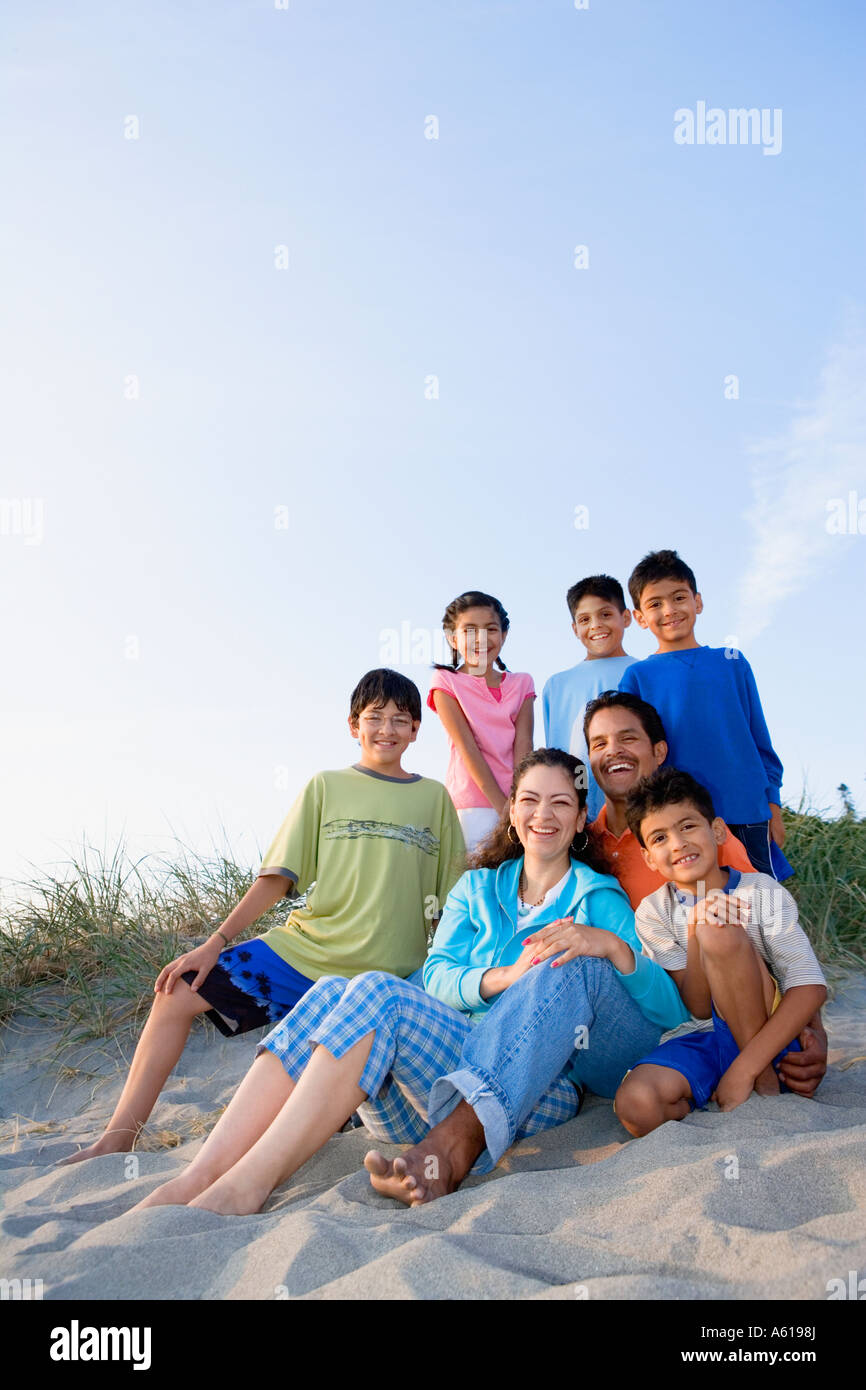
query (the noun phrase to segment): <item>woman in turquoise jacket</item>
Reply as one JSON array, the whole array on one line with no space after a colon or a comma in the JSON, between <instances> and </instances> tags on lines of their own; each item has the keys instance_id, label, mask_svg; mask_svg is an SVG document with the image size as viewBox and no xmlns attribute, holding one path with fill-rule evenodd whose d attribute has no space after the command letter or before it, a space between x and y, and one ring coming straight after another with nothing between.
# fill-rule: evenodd
<instances>
[{"instance_id":1,"label":"woman in turquoise jacket","mask_svg":"<svg viewBox=\"0 0 866 1390\"><path fill-rule=\"evenodd\" d=\"M579 1109L582 1083L611 1095L631 1064L657 1043L661 1031L686 1019L677 990L665 971L641 955L629 901L614 879L601 872L594 842L586 829L585 767L574 756L557 750L538 750L520 763L501 822L447 899L424 972L424 987L380 972L319 979L290 1013L260 1044L255 1062L222 1118L185 1174L158 1189L142 1206L174 1201L240 1215L258 1210L272 1190L313 1155L357 1110L370 1133L387 1142L419 1143L432 1125L465 1099L474 1109L481 1135L474 1171L487 1171L510 1143L572 1118ZM440 1193L416 1186L410 1162L392 1166L375 1151L366 1160L375 1186L412 1203Z\"/></svg>"},{"instance_id":2,"label":"woman in turquoise jacket","mask_svg":"<svg viewBox=\"0 0 866 1390\"><path fill-rule=\"evenodd\" d=\"M544 956L523 950L526 942L551 923L587 925L607 935L595 938L592 954L611 961L627 994L636 1001L645 1017L665 1029L683 1021L680 996L669 974L644 955L635 929L634 912L618 880L599 870L597 854L587 832L583 831L583 849L572 849L565 874L544 893L540 902L525 901L526 859L510 821L478 853L476 867L463 875L450 893L423 971L424 988L429 994L465 1013L474 1024L484 1017L503 990L520 978L535 961L557 954L549 939ZM588 951L580 951L576 935L570 944L566 930L561 937L565 949L557 960L560 966ZM540 754L559 750L540 750L531 755L537 768ZM494 972L504 971L502 981Z\"/></svg>"}]
</instances>

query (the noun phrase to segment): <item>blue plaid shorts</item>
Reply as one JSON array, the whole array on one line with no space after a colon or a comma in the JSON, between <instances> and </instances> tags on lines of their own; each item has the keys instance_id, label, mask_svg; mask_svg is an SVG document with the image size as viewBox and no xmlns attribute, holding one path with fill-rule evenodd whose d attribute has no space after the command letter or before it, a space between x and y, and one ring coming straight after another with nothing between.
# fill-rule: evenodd
<instances>
[{"instance_id":1,"label":"blue plaid shorts","mask_svg":"<svg viewBox=\"0 0 866 1390\"><path fill-rule=\"evenodd\" d=\"M390 1143L418 1143L429 1130L428 1103L432 1083L454 1071L460 1064L463 1045L471 1026L467 1016L429 995L417 985L382 972L368 972L350 980L340 977L321 977L292 1010L260 1043L256 1053L267 1050L277 1057L295 1082L301 1077L315 1045L323 1045L337 1060L372 1031L375 1037L358 1085L369 1097L357 1110L371 1136ZM516 1135L518 1140L566 1122L578 1113L580 1099L577 1089L563 1074L556 1078L521 1125ZM473 1172L487 1170L477 1165Z\"/></svg>"}]
</instances>

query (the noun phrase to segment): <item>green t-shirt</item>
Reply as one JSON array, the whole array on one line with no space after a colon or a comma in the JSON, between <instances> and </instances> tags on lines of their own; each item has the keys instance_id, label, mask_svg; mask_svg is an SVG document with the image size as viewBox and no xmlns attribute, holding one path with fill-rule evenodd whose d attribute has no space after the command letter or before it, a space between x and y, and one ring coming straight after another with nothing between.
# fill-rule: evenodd
<instances>
[{"instance_id":1,"label":"green t-shirt","mask_svg":"<svg viewBox=\"0 0 866 1390\"><path fill-rule=\"evenodd\" d=\"M381 970L405 978L422 966L427 952L427 931L431 918L441 912L450 889L465 869L465 847L456 811L443 785L418 775L407 781L353 767L316 774L298 797L263 860L260 874L280 874L294 881L298 892L306 892L306 905L293 910L285 925L273 928L262 937L266 944L304 976L314 980L324 975L353 976L366 971Z\"/></svg>"}]
</instances>

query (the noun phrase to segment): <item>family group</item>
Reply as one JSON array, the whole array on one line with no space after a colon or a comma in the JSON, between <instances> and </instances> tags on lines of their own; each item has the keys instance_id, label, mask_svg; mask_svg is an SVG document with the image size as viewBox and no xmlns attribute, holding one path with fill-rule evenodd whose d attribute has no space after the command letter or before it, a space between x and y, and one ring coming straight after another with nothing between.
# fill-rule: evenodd
<instances>
[{"instance_id":1,"label":"family group","mask_svg":"<svg viewBox=\"0 0 866 1390\"><path fill-rule=\"evenodd\" d=\"M757 1095L813 1094L826 1069L827 1045L819 1011L826 997L825 979L782 880L793 872L782 854L781 766L772 745L751 668L740 651L700 646L694 632L703 605L694 574L674 550L644 556L629 578L630 612L619 582L605 574L584 578L567 592L573 630L587 655L543 687L545 747L533 750L533 681L503 663L509 618L496 597L472 590L448 605L443 622L453 661L434 670L428 700L451 741L446 785L404 770L403 761L421 726L422 697L412 681L390 669L368 671L351 694L348 726L361 751L353 767L318 774L301 790L248 892L204 944L165 966L117 1108L103 1136L66 1162L130 1149L180 1056L195 1016L204 1013L226 1037L269 1025L244 1080L193 1162L139 1205L190 1204L230 1214L252 1213L336 1132L360 1122L379 1143L411 1146L396 1158L372 1149L364 1163L378 1192L413 1206L452 1192L469 1172L488 1172L515 1141L576 1117L587 1091L611 1099L623 1129L636 1138L713 1101L726 1111ZM285 921L258 937L231 944L288 893L295 900ZM632 619L658 643L653 656L635 661L622 646Z\"/></svg>"}]
</instances>

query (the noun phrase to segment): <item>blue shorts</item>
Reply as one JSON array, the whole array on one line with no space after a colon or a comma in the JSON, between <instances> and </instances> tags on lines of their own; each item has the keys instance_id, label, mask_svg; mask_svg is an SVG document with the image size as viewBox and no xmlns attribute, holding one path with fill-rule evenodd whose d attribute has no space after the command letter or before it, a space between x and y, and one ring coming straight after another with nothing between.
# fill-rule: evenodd
<instances>
[{"instance_id":1,"label":"blue shorts","mask_svg":"<svg viewBox=\"0 0 866 1390\"><path fill-rule=\"evenodd\" d=\"M221 951L216 964L199 986L198 993L211 1007L206 1016L224 1036L232 1037L262 1026L274 1026L288 1014L314 982L301 975L260 938L254 938ZM191 985L196 972L187 970L181 978Z\"/></svg>"},{"instance_id":2,"label":"blue shorts","mask_svg":"<svg viewBox=\"0 0 866 1390\"><path fill-rule=\"evenodd\" d=\"M687 1081L692 1091L691 1109L706 1107L722 1076L739 1054L740 1050L727 1024L713 1011L713 1029L685 1034L662 1044L635 1063L635 1067L647 1064L668 1067L681 1073ZM772 1060L776 1071L787 1051L801 1051L799 1040L795 1039ZM787 1089L782 1083L781 1088L784 1093Z\"/></svg>"}]
</instances>

